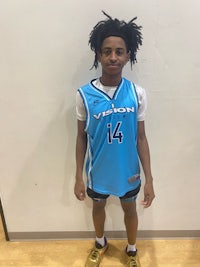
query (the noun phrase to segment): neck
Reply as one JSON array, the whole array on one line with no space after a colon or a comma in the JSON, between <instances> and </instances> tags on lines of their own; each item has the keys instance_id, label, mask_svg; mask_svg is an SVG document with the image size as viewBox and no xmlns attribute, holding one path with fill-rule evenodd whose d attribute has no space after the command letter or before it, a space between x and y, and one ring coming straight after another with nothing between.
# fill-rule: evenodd
<instances>
[{"instance_id":1,"label":"neck","mask_svg":"<svg viewBox=\"0 0 200 267\"><path fill-rule=\"evenodd\" d=\"M108 76L102 75L100 78L101 83L106 86L118 86L121 81L122 78L121 75L117 77L116 76L116 75L112 77L113 76Z\"/></svg>"}]
</instances>

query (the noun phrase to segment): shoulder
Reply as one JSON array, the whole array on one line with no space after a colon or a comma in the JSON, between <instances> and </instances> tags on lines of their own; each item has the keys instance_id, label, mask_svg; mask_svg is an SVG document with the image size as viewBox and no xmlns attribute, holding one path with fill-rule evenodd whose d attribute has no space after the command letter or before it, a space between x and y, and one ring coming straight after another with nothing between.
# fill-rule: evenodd
<instances>
[{"instance_id":1,"label":"shoulder","mask_svg":"<svg viewBox=\"0 0 200 267\"><path fill-rule=\"evenodd\" d=\"M147 101L146 90L142 87L139 85L134 83L134 82L130 82L132 83L134 88L137 95L139 108L138 109L138 121L143 121L145 120L145 116L147 107Z\"/></svg>"},{"instance_id":2,"label":"shoulder","mask_svg":"<svg viewBox=\"0 0 200 267\"><path fill-rule=\"evenodd\" d=\"M93 84L96 79L93 80L92 79L89 83L82 85L83 86L79 87L78 91L79 93L82 92L86 92L84 91L88 92L86 91L92 88L91 87L93 88Z\"/></svg>"},{"instance_id":3,"label":"shoulder","mask_svg":"<svg viewBox=\"0 0 200 267\"><path fill-rule=\"evenodd\" d=\"M134 86L135 89L137 94L142 96L142 95L146 94L146 90L144 88L137 84L132 81L129 80L125 78L123 78L123 80L124 82Z\"/></svg>"},{"instance_id":4,"label":"shoulder","mask_svg":"<svg viewBox=\"0 0 200 267\"><path fill-rule=\"evenodd\" d=\"M139 99L144 98L145 97L146 99L146 90L142 87L140 85L134 84L135 88L137 94Z\"/></svg>"},{"instance_id":5,"label":"shoulder","mask_svg":"<svg viewBox=\"0 0 200 267\"><path fill-rule=\"evenodd\" d=\"M134 88L136 92L138 99L140 105L142 102L146 102L147 101L146 90L141 86L131 81L124 78L123 79L125 82L130 84L133 85Z\"/></svg>"},{"instance_id":6,"label":"shoulder","mask_svg":"<svg viewBox=\"0 0 200 267\"><path fill-rule=\"evenodd\" d=\"M138 99L139 106L144 105L146 106L147 104L147 99L146 90L142 87L134 83L134 86Z\"/></svg>"}]
</instances>

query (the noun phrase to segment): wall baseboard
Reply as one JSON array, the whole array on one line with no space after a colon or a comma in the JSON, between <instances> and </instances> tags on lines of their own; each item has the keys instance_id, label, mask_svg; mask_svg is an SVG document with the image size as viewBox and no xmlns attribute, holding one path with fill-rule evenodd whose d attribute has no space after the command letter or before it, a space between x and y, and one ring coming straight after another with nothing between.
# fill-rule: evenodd
<instances>
[{"instance_id":1,"label":"wall baseboard","mask_svg":"<svg viewBox=\"0 0 200 267\"><path fill-rule=\"evenodd\" d=\"M94 238L95 235L93 231L62 231L58 232L8 232L9 240L12 241L16 241L47 240L56 240L79 239L89 239ZM186 239L200 239L200 230L139 230L138 233L138 239L181 239L179 238ZM125 239L126 237L126 232L124 231L105 231L105 234L108 238L113 239Z\"/></svg>"}]
</instances>

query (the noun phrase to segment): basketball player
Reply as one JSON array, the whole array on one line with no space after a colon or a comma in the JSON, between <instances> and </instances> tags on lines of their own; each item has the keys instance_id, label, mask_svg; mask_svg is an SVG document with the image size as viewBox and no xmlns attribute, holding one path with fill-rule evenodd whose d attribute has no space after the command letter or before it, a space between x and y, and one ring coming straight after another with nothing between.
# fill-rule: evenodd
<instances>
[{"instance_id":1,"label":"basketball player","mask_svg":"<svg viewBox=\"0 0 200 267\"><path fill-rule=\"evenodd\" d=\"M85 267L95 267L99 266L103 255L108 248L108 243L104 233L105 212L106 200L110 195L114 195L120 199L121 206L124 212L124 219L127 235L127 245L125 249L126 262L125 266L140 267L139 259L137 254L136 241L138 222L136 207L136 199L141 186L139 158L145 174L144 195L144 199L142 203L146 209L150 206L154 197L154 193L150 162L150 156L148 144L145 132L145 126L144 122L146 107L146 97L145 90L122 76L122 71L127 62L131 62L131 67L136 61L136 54L139 47L142 43L141 26L137 26L134 21L136 18L127 23L111 17L104 12L106 19L98 23L91 32L89 42L91 49L95 53L95 57L93 67L97 68L100 62L102 70L102 76L93 80L79 89L77 93L77 108L78 130L76 148L76 180L74 190L76 197L80 200L85 200L86 194L93 200L93 220L96 236L95 244L88 256L86 262ZM87 161L86 165L87 183L86 187L83 178L83 169L86 152L87 154Z\"/></svg>"}]
</instances>

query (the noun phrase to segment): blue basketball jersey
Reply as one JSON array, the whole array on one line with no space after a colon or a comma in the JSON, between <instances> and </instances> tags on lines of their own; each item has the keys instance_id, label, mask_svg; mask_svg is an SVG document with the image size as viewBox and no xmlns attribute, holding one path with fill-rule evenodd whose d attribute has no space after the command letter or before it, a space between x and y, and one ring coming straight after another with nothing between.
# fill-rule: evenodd
<instances>
[{"instance_id":1,"label":"blue basketball jersey","mask_svg":"<svg viewBox=\"0 0 200 267\"><path fill-rule=\"evenodd\" d=\"M80 88L79 91L83 99L86 111L86 123L85 130L87 134L88 142L88 156L86 166L87 182L87 186L96 192L103 194L111 194L119 197L139 186L140 182L140 171L137 147L137 123L138 100L134 84L123 77L121 82L117 88L112 99L106 94L94 86L92 82Z\"/></svg>"}]
</instances>

